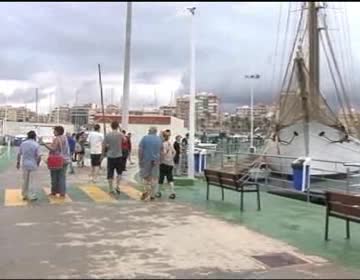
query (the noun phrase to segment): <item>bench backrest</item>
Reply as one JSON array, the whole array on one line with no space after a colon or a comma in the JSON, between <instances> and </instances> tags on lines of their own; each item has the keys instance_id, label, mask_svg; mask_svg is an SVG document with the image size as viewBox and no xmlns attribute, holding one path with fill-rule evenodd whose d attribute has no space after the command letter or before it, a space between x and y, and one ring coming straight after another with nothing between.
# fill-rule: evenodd
<instances>
[{"instance_id":1,"label":"bench backrest","mask_svg":"<svg viewBox=\"0 0 360 280\"><path fill-rule=\"evenodd\" d=\"M219 172L214 170L212 170L204 169L204 174L206 178L206 181L209 183L214 183L220 185L221 183L220 177L219 176Z\"/></svg>"},{"instance_id":2,"label":"bench backrest","mask_svg":"<svg viewBox=\"0 0 360 280\"><path fill-rule=\"evenodd\" d=\"M204 174L208 183L214 183L221 186L228 187L236 189L240 187L241 187L242 183L247 181L247 174L237 174L214 170L204 169Z\"/></svg>"},{"instance_id":3,"label":"bench backrest","mask_svg":"<svg viewBox=\"0 0 360 280\"><path fill-rule=\"evenodd\" d=\"M232 173L220 172L219 171L219 176L221 180L222 185L229 187L237 188L238 186L237 179L238 181L238 175Z\"/></svg>"},{"instance_id":4,"label":"bench backrest","mask_svg":"<svg viewBox=\"0 0 360 280\"><path fill-rule=\"evenodd\" d=\"M356 196L354 195L335 192L327 192L325 193L326 203L329 211L349 216L357 217L360 218L360 196Z\"/></svg>"}]
</instances>

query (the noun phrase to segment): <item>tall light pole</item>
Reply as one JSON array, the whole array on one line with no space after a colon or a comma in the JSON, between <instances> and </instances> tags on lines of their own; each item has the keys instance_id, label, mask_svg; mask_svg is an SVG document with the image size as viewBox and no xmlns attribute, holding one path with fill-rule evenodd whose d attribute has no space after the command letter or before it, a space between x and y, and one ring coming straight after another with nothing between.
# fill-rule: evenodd
<instances>
[{"instance_id":1,"label":"tall light pole","mask_svg":"<svg viewBox=\"0 0 360 280\"><path fill-rule=\"evenodd\" d=\"M195 11L196 7L186 8L190 13L190 89L189 112L189 135L188 166L188 178L194 178L194 163L195 141L195 123L196 119L195 112L195 57L195 46L194 21Z\"/></svg>"},{"instance_id":2,"label":"tall light pole","mask_svg":"<svg viewBox=\"0 0 360 280\"><path fill-rule=\"evenodd\" d=\"M4 136L6 136L7 132L7 127L8 111L8 97L9 96L5 95L5 105L6 103L5 109L5 113L3 122L3 126Z\"/></svg>"},{"instance_id":3,"label":"tall light pole","mask_svg":"<svg viewBox=\"0 0 360 280\"><path fill-rule=\"evenodd\" d=\"M122 129L128 130L129 114L129 102L130 80L130 66L131 44L131 30L132 8L132 2L127 2L126 25L125 50L124 57L125 55L124 62L124 78L123 85L122 110Z\"/></svg>"},{"instance_id":4,"label":"tall light pole","mask_svg":"<svg viewBox=\"0 0 360 280\"><path fill-rule=\"evenodd\" d=\"M255 153L256 151L253 140L254 136L254 95L254 79L259 79L261 75L257 74L253 74L251 75L245 75L246 80L247 79L251 79L251 85L250 100L251 117L250 126L251 124L250 133L250 147L249 149L250 153Z\"/></svg>"},{"instance_id":5,"label":"tall light pole","mask_svg":"<svg viewBox=\"0 0 360 280\"><path fill-rule=\"evenodd\" d=\"M37 124L39 122L39 118L38 105L38 88L36 88L35 93L36 111L36 120Z\"/></svg>"}]
</instances>

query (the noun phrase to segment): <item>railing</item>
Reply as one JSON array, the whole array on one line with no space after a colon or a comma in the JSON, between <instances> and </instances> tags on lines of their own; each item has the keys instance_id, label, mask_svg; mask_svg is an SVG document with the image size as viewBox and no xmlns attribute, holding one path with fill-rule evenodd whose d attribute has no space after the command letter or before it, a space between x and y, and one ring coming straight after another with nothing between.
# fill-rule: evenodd
<instances>
[{"instance_id":1,"label":"railing","mask_svg":"<svg viewBox=\"0 0 360 280\"><path fill-rule=\"evenodd\" d=\"M256 158L255 163L250 170L254 177L254 179L259 181L266 190L278 190L291 189L296 191L293 186L292 172L291 163L298 158L286 156L273 155L257 153L253 154L239 150L233 153L218 149L215 151L209 151L206 156L206 168L212 168L232 171L236 171L243 166L252 162L251 158ZM305 191L307 201L311 201L311 197L322 197L324 191L330 191L353 192L360 193L360 163L351 163L319 159L311 159L310 172L317 175L311 175Z\"/></svg>"}]
</instances>

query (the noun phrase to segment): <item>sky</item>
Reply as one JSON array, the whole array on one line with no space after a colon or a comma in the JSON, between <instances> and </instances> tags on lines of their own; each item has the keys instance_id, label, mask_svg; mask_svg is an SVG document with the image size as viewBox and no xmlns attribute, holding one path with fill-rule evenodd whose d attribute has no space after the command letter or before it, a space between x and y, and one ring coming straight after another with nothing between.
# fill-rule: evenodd
<instances>
[{"instance_id":1,"label":"sky","mask_svg":"<svg viewBox=\"0 0 360 280\"><path fill-rule=\"evenodd\" d=\"M130 104L133 109L158 105L168 105L171 101L172 94L181 95L188 92L189 83L190 17L185 7L197 6L194 20L196 43L196 92L213 92L220 97L223 111L233 110L237 106L249 104L250 81L243 77L247 74L260 74L261 78L254 83L255 102L271 103L276 100L277 93L274 88L281 77L280 68L282 53L281 49L286 27L286 17L289 7L294 15L300 4L284 2L134 2L132 22L131 79ZM97 64L101 64L105 98L105 102L109 103L112 98L119 103L122 95L126 2L50 2L8 3L0 2L0 102L19 106L25 104L31 108L35 107L35 88L39 88L40 112L46 112L57 104L68 104L92 102L100 103ZM344 4L348 17L353 58L355 70L360 61L360 37L357 33L360 27L360 2L328 4L341 9L329 12L345 15ZM341 35L334 22L333 33ZM296 24L293 19L288 30L293 30ZM279 16L282 24L278 31ZM355 100L357 95L351 92ZM278 37L280 41L276 48ZM110 96L113 88L114 95Z\"/></svg>"}]
</instances>

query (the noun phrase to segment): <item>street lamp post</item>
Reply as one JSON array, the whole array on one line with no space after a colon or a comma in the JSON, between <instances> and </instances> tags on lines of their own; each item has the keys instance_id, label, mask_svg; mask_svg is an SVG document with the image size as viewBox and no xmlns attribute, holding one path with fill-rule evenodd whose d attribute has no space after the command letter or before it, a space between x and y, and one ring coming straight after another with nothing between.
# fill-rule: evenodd
<instances>
[{"instance_id":1,"label":"street lamp post","mask_svg":"<svg viewBox=\"0 0 360 280\"><path fill-rule=\"evenodd\" d=\"M129 117L129 103L130 81L130 67L131 45L131 33L132 11L132 2L127 2L126 25L125 49L125 51L124 56L125 54L124 63L124 75L123 90L121 114L122 116L122 128L126 130L128 130Z\"/></svg>"},{"instance_id":2,"label":"street lamp post","mask_svg":"<svg viewBox=\"0 0 360 280\"><path fill-rule=\"evenodd\" d=\"M250 146L249 151L250 153L254 153L256 152L256 148L254 146L254 79L259 79L261 75L257 74L253 74L251 75L245 75L246 80L247 79L251 79L251 83L250 102L251 117L250 126L251 124L250 133Z\"/></svg>"},{"instance_id":3,"label":"street lamp post","mask_svg":"<svg viewBox=\"0 0 360 280\"><path fill-rule=\"evenodd\" d=\"M196 119L195 114L195 50L194 21L195 11L196 7L186 8L190 13L190 89L189 112L189 139L188 162L188 178L194 178L194 163L195 141L195 123Z\"/></svg>"}]
</instances>

